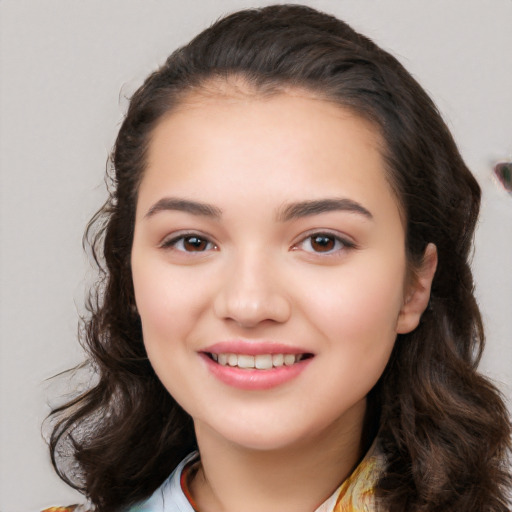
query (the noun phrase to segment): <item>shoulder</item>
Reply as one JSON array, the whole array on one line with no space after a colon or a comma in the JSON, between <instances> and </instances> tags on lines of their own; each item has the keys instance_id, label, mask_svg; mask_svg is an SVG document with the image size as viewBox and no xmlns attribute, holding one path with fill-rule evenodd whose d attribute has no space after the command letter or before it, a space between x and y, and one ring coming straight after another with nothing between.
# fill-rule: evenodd
<instances>
[{"instance_id":1,"label":"shoulder","mask_svg":"<svg viewBox=\"0 0 512 512\"><path fill-rule=\"evenodd\" d=\"M182 461L174 470L171 474L153 494L150 498L145 501L131 507L125 512L196 512L196 510L189 500L186 483L187 467L196 460L198 459L198 452L193 452Z\"/></svg>"},{"instance_id":2,"label":"shoulder","mask_svg":"<svg viewBox=\"0 0 512 512\"><path fill-rule=\"evenodd\" d=\"M125 511L128 512L195 512L195 508L191 504L187 495L187 488L186 483L182 477L186 474L186 467L198 459L200 455L195 451L182 460L172 473L154 493L145 501L132 506ZM82 505L72 505L61 507L52 507L44 509L40 512L95 512L92 508Z\"/></svg>"}]
</instances>

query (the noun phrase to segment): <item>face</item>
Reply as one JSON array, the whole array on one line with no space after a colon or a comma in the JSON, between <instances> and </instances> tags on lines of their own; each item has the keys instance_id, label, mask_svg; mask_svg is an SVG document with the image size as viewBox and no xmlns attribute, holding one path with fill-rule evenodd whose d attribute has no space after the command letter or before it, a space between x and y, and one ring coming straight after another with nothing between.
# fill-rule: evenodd
<instances>
[{"instance_id":1,"label":"face","mask_svg":"<svg viewBox=\"0 0 512 512\"><path fill-rule=\"evenodd\" d=\"M194 420L197 427L238 445L261 449L277 449L332 432L361 428L367 395L384 370L398 333L408 329L403 319L407 293L404 231L397 203L386 179L378 134L368 122L333 104L296 91L265 98L250 96L196 97L163 120L153 134L146 171L139 189L131 265L137 306L142 322L144 341L151 364L164 385Z\"/></svg>"}]
</instances>

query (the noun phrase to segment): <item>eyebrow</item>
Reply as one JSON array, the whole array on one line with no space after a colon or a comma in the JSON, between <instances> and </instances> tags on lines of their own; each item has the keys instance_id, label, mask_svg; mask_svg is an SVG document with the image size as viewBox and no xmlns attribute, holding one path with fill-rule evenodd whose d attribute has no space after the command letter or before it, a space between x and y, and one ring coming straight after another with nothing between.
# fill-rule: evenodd
<instances>
[{"instance_id":1,"label":"eyebrow","mask_svg":"<svg viewBox=\"0 0 512 512\"><path fill-rule=\"evenodd\" d=\"M221 217L222 211L218 208L212 205L205 203L179 198L165 197L156 202L148 211L145 215L145 218L151 217L157 213L164 211L180 211L199 216L211 217L216 219Z\"/></svg>"},{"instance_id":2,"label":"eyebrow","mask_svg":"<svg viewBox=\"0 0 512 512\"><path fill-rule=\"evenodd\" d=\"M280 210L277 216L279 221L284 222L304 217L335 211L344 211L361 215L369 219L373 219L372 213L359 203L353 200L345 198L328 198L319 200L312 200L288 204L283 206Z\"/></svg>"},{"instance_id":3,"label":"eyebrow","mask_svg":"<svg viewBox=\"0 0 512 512\"><path fill-rule=\"evenodd\" d=\"M277 217L278 222L285 222L304 217L311 216L334 211L344 211L361 215L369 219L373 219L372 213L359 203L353 200L345 198L327 198L328 199L302 201L286 204L278 210ZM148 211L145 215L145 219L163 211L180 211L199 216L203 216L218 219L222 216L222 210L215 206L205 203L181 198L165 197L156 202Z\"/></svg>"}]
</instances>

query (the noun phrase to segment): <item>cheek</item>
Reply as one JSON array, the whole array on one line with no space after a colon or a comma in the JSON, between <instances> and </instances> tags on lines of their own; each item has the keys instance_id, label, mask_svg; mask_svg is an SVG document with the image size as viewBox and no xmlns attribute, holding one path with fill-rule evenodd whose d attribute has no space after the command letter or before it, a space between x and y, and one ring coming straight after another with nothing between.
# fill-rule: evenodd
<instances>
[{"instance_id":1,"label":"cheek","mask_svg":"<svg viewBox=\"0 0 512 512\"><path fill-rule=\"evenodd\" d=\"M311 297L309 311L309 321L315 324L320 337L324 340L327 354L331 361L327 367L322 369L322 378L331 383L336 397L343 396L354 403L366 396L381 376L388 362L396 340L396 324L402 298L402 276L384 275L368 271L364 274L356 273L340 281L343 285L329 288L329 293L318 294L317 298Z\"/></svg>"},{"instance_id":2,"label":"cheek","mask_svg":"<svg viewBox=\"0 0 512 512\"><path fill-rule=\"evenodd\" d=\"M149 265L139 260L134 259L132 263L132 272L136 302L142 325L143 339L147 354L153 368L163 384L174 398L179 401L190 392L190 386L183 369L188 367L190 355L187 350L187 342L190 338L190 334L196 324L198 315L198 294L194 292L194 286L185 286L185 282L170 271L167 265L152 261Z\"/></svg>"},{"instance_id":3,"label":"cheek","mask_svg":"<svg viewBox=\"0 0 512 512\"><path fill-rule=\"evenodd\" d=\"M385 344L393 343L396 336L395 329L403 298L404 265L397 264L385 265L381 258L369 259L367 260L360 259L360 264L344 268L335 276L326 276L323 281L317 281L313 294L309 294L309 314L315 317L318 327L323 330L329 339L349 342L356 344L355 349L372 351L381 343Z\"/></svg>"},{"instance_id":4,"label":"cheek","mask_svg":"<svg viewBox=\"0 0 512 512\"><path fill-rule=\"evenodd\" d=\"M199 313L198 293L194 289L190 282L170 272L168 267L154 262L150 265L140 265L132 263L135 296L137 307L142 322L145 345L164 343L165 344L172 343L174 339L182 336L190 329Z\"/></svg>"}]
</instances>

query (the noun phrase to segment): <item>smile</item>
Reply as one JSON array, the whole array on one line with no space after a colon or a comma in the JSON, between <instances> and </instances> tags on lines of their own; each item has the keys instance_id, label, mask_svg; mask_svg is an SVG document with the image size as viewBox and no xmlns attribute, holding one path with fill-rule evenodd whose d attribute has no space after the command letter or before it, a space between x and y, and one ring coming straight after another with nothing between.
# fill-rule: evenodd
<instances>
[{"instance_id":1,"label":"smile","mask_svg":"<svg viewBox=\"0 0 512 512\"><path fill-rule=\"evenodd\" d=\"M285 366L291 366L302 360L311 356L311 354L291 354L287 353L269 354L260 354L256 355L229 353L210 353L209 356L212 360L223 366L235 367L243 369L247 369L270 370L274 368L279 368Z\"/></svg>"},{"instance_id":2,"label":"smile","mask_svg":"<svg viewBox=\"0 0 512 512\"><path fill-rule=\"evenodd\" d=\"M236 341L234 342L220 342L198 353L212 376L228 386L245 390L266 390L280 386L299 377L315 358L315 354L306 351L297 347L292 347L274 343L264 343Z\"/></svg>"}]
</instances>

